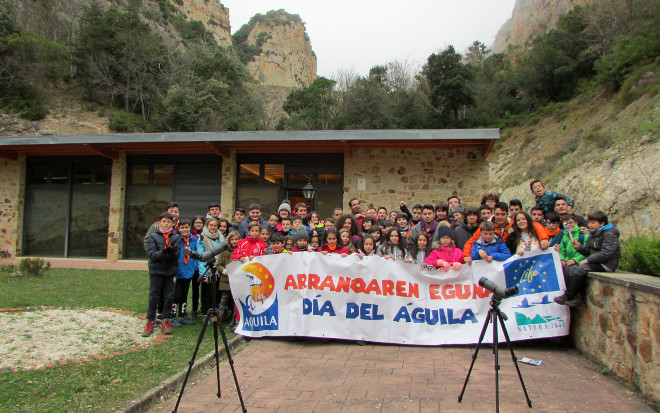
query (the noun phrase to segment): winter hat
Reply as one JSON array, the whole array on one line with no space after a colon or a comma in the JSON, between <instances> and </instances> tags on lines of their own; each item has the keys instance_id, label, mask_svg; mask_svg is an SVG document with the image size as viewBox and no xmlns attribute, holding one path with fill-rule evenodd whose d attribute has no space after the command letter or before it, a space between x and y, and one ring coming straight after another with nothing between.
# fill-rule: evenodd
<instances>
[{"instance_id":1,"label":"winter hat","mask_svg":"<svg viewBox=\"0 0 660 413\"><path fill-rule=\"evenodd\" d=\"M309 243L309 238L307 230L304 225L300 225L297 229L294 235L294 238L296 242L300 239L304 239L308 241Z\"/></svg>"},{"instance_id":2,"label":"winter hat","mask_svg":"<svg viewBox=\"0 0 660 413\"><path fill-rule=\"evenodd\" d=\"M451 228L447 226L439 226L437 229L437 235L438 239L442 238L443 236L447 236L452 237L453 240Z\"/></svg>"},{"instance_id":3,"label":"winter hat","mask_svg":"<svg viewBox=\"0 0 660 413\"><path fill-rule=\"evenodd\" d=\"M290 204L284 202L279 206L278 210L278 214L281 210L286 210L290 212L291 212L291 208Z\"/></svg>"},{"instance_id":4,"label":"winter hat","mask_svg":"<svg viewBox=\"0 0 660 413\"><path fill-rule=\"evenodd\" d=\"M465 215L465 211L464 210L460 205L456 205L452 211L450 213L452 216L455 213L460 213L464 215Z\"/></svg>"}]
</instances>

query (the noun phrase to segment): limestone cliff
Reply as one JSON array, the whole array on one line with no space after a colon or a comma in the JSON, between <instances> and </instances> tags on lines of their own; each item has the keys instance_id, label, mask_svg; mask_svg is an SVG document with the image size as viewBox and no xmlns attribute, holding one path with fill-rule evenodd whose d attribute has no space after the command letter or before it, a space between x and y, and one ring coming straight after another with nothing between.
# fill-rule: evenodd
<instances>
[{"instance_id":1,"label":"limestone cliff","mask_svg":"<svg viewBox=\"0 0 660 413\"><path fill-rule=\"evenodd\" d=\"M497 53L506 51L508 45L524 45L555 27L560 17L568 12L576 5L584 5L594 0L517 0L514 7L511 18L501 27L496 36L492 49Z\"/></svg>"},{"instance_id":2,"label":"limestone cliff","mask_svg":"<svg viewBox=\"0 0 660 413\"><path fill-rule=\"evenodd\" d=\"M177 5L182 12L191 20L201 21L208 30L212 32L219 45L226 46L231 46L231 37L229 15L228 9L218 0L171 0L173 5Z\"/></svg>"},{"instance_id":3,"label":"limestone cliff","mask_svg":"<svg viewBox=\"0 0 660 413\"><path fill-rule=\"evenodd\" d=\"M294 87L305 87L312 83L316 76L317 59L307 35L305 26L299 16L289 14L282 10L268 12L265 16L258 14L234 35L234 42L243 44L243 50L251 50L252 56L242 56L249 71L260 84L273 86Z\"/></svg>"}]
</instances>

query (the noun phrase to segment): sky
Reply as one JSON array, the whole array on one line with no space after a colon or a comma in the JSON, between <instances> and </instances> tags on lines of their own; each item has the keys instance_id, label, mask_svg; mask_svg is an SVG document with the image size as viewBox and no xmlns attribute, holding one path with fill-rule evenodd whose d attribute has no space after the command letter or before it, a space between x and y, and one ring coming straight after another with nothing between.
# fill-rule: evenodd
<instances>
[{"instance_id":1,"label":"sky","mask_svg":"<svg viewBox=\"0 0 660 413\"><path fill-rule=\"evenodd\" d=\"M294 0L219 0L229 9L232 34L256 14L282 8L290 13L299 15L305 23L318 62L317 75L331 78L339 71L351 71L360 76L367 75L370 68L376 65L384 65L392 61L405 61L422 66L431 53L437 53L452 44L458 53L464 53L475 40L491 45L500 26L511 17L515 0L410 0L406 1L380 0L338 0L332 1Z\"/></svg>"}]
</instances>

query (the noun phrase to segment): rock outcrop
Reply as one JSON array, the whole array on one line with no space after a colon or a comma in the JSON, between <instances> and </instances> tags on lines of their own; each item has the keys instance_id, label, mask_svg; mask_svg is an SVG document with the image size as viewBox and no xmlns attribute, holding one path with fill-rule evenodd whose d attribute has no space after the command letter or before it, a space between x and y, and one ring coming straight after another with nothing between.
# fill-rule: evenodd
<instances>
[{"instance_id":1,"label":"rock outcrop","mask_svg":"<svg viewBox=\"0 0 660 413\"><path fill-rule=\"evenodd\" d=\"M177 7L191 20L201 21L205 26L214 36L218 44L226 47L231 46L231 35L229 15L229 11L219 0L184 0L177 2L173 0L174 5L183 4Z\"/></svg>"},{"instance_id":2,"label":"rock outcrop","mask_svg":"<svg viewBox=\"0 0 660 413\"><path fill-rule=\"evenodd\" d=\"M508 45L524 45L530 42L535 38L544 34L555 27L560 17L568 12L576 5L584 5L594 0L517 0L513 9L512 16L499 30L496 36L492 49L497 53L506 51Z\"/></svg>"},{"instance_id":3,"label":"rock outcrop","mask_svg":"<svg viewBox=\"0 0 660 413\"><path fill-rule=\"evenodd\" d=\"M298 18L285 21L278 19L266 19L253 21L245 42L249 45L261 50L252 59L246 63L248 70L260 84L273 86L294 87L305 87L312 83L316 76L317 64L317 59L312 47L303 22ZM287 13L280 9L279 13Z\"/></svg>"}]
</instances>

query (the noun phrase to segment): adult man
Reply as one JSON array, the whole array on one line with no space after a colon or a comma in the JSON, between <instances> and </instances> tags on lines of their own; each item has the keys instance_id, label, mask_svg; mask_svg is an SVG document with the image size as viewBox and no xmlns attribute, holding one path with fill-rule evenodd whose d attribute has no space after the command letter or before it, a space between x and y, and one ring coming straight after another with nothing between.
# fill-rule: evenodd
<instances>
[{"instance_id":1,"label":"adult man","mask_svg":"<svg viewBox=\"0 0 660 413\"><path fill-rule=\"evenodd\" d=\"M360 226L362 226L362 219L364 215L362 214L360 200L356 198L352 198L349 202L348 205L352 215L357 219Z\"/></svg>"},{"instance_id":2,"label":"adult man","mask_svg":"<svg viewBox=\"0 0 660 413\"><path fill-rule=\"evenodd\" d=\"M337 207L335 208L334 208L332 217L335 221L338 220L341 215L343 215L343 208L341 207Z\"/></svg>"},{"instance_id":3,"label":"adult man","mask_svg":"<svg viewBox=\"0 0 660 413\"><path fill-rule=\"evenodd\" d=\"M388 213L387 208L386 208L382 206L378 208L377 213L377 221L379 221L380 222L385 220L388 219Z\"/></svg>"},{"instance_id":4,"label":"adult man","mask_svg":"<svg viewBox=\"0 0 660 413\"><path fill-rule=\"evenodd\" d=\"M248 225L252 222L258 222L262 226L269 226L268 222L261 218L261 205L256 203L251 203L248 208L248 218L246 219L239 225L238 230L241 239L248 237Z\"/></svg>"},{"instance_id":5,"label":"adult man","mask_svg":"<svg viewBox=\"0 0 660 413\"><path fill-rule=\"evenodd\" d=\"M308 215L307 208L307 204L305 203L299 203L295 205L295 207L296 215L302 218L303 219L303 223L304 225L308 225L308 220L307 213Z\"/></svg>"},{"instance_id":6,"label":"adult man","mask_svg":"<svg viewBox=\"0 0 660 413\"><path fill-rule=\"evenodd\" d=\"M517 213L522 211L522 203L519 199L514 199L510 201L509 206L509 215L513 220Z\"/></svg>"},{"instance_id":7,"label":"adult man","mask_svg":"<svg viewBox=\"0 0 660 413\"><path fill-rule=\"evenodd\" d=\"M535 206L531 208L530 212L533 222L537 222L538 223L543 224L544 218L545 218L545 214L543 209L541 206L535 205Z\"/></svg>"},{"instance_id":8,"label":"adult man","mask_svg":"<svg viewBox=\"0 0 660 413\"><path fill-rule=\"evenodd\" d=\"M569 213L569 204L567 198L561 196L556 197L555 206L554 210L559 214L560 219L565 215ZM573 213L573 215L579 227L583 228L588 226L587 220L583 217Z\"/></svg>"},{"instance_id":9,"label":"adult man","mask_svg":"<svg viewBox=\"0 0 660 413\"><path fill-rule=\"evenodd\" d=\"M454 210L457 205L460 205L460 199L458 196L454 195L453 195L448 198L447 199L448 207L449 211L450 211Z\"/></svg>"},{"instance_id":10,"label":"adult man","mask_svg":"<svg viewBox=\"0 0 660 413\"><path fill-rule=\"evenodd\" d=\"M409 239L415 240L419 233L424 232L429 236L429 239L433 239L438 223L435 219L435 210L432 204L425 204L422 208L422 219L419 224L414 226L410 234Z\"/></svg>"},{"instance_id":11,"label":"adult man","mask_svg":"<svg viewBox=\"0 0 660 413\"><path fill-rule=\"evenodd\" d=\"M491 216L493 215L493 211L492 207L487 204L484 204L480 206L479 211L479 217L481 222L487 221L490 220Z\"/></svg>"},{"instance_id":12,"label":"adult man","mask_svg":"<svg viewBox=\"0 0 660 413\"><path fill-rule=\"evenodd\" d=\"M495 234L505 242L508 237L508 231L511 227L513 222L508 219L508 205L503 202L498 202L495 206L493 223L495 224ZM464 262L470 264L472 260L470 257L472 250L473 243L481 236L481 230L477 229L473 236L465 243L463 250Z\"/></svg>"}]
</instances>

